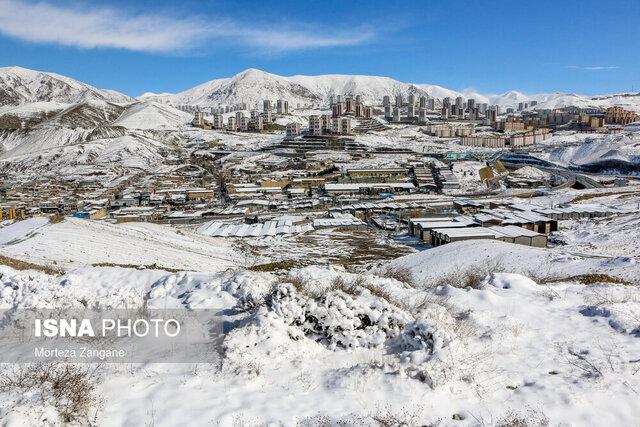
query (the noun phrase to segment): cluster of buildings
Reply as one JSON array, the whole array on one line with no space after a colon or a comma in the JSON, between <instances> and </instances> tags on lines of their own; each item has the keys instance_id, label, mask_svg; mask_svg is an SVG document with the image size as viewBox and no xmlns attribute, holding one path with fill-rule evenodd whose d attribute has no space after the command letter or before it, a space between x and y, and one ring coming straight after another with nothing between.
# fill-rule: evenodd
<instances>
[{"instance_id":1,"label":"cluster of buildings","mask_svg":"<svg viewBox=\"0 0 640 427\"><path fill-rule=\"evenodd\" d=\"M331 110L331 114L315 114L309 116L309 124L305 134L310 137L351 135L354 127L354 122L361 121L371 121L374 115L374 110L372 106L368 106L363 103L361 95L331 95L329 101L329 105ZM299 123L293 122L286 125L286 138L294 138L303 134L303 130Z\"/></svg>"},{"instance_id":2,"label":"cluster of buildings","mask_svg":"<svg viewBox=\"0 0 640 427\"><path fill-rule=\"evenodd\" d=\"M310 115L309 118L308 135L314 136L331 135L347 135L351 134L352 128L352 122L351 118L342 116L332 117L331 115Z\"/></svg>"},{"instance_id":3,"label":"cluster of buildings","mask_svg":"<svg viewBox=\"0 0 640 427\"><path fill-rule=\"evenodd\" d=\"M330 97L330 106L333 118L338 118L344 116L348 116L365 119L372 119L374 110L372 106L366 106L362 101L362 95L345 95L347 96L339 95Z\"/></svg>"},{"instance_id":4,"label":"cluster of buildings","mask_svg":"<svg viewBox=\"0 0 640 427\"><path fill-rule=\"evenodd\" d=\"M428 124L422 128L423 133L441 138L446 138L459 137L471 135L475 132L475 123L453 122L445 122L441 123L432 123Z\"/></svg>"},{"instance_id":5,"label":"cluster of buildings","mask_svg":"<svg viewBox=\"0 0 640 427\"><path fill-rule=\"evenodd\" d=\"M449 97L445 97L443 100L441 112L442 117L446 119L455 118L462 120L470 120L474 121L479 120L482 118L490 118L490 116L499 114L499 106L490 106L486 103L477 103L472 97L465 101L463 97L457 96L454 101Z\"/></svg>"},{"instance_id":6,"label":"cluster of buildings","mask_svg":"<svg viewBox=\"0 0 640 427\"><path fill-rule=\"evenodd\" d=\"M212 107L209 115L198 108L194 110L194 118L191 125L205 129L214 129L231 131L252 132L262 132L266 125L274 122L275 115L289 115L289 104L287 100L278 99L274 104L269 100L263 100L263 110L251 109L248 116L244 113L247 109L246 103L242 103L232 107L227 106L223 107ZM225 117L226 113L235 112L234 114Z\"/></svg>"},{"instance_id":7,"label":"cluster of buildings","mask_svg":"<svg viewBox=\"0 0 640 427\"><path fill-rule=\"evenodd\" d=\"M396 194L435 193L445 190L459 188L459 182L448 166L438 161L427 163L408 163L399 167L376 168L350 168L348 164L337 165L329 161L317 161L289 159L281 164L263 165L254 164L250 167L236 168L228 164L220 187L221 203L237 214L239 208L249 212L264 211L278 211L307 209L311 207L315 209L327 209L335 206L343 200L361 200L385 198Z\"/></svg>"},{"instance_id":8,"label":"cluster of buildings","mask_svg":"<svg viewBox=\"0 0 640 427\"><path fill-rule=\"evenodd\" d=\"M131 175L116 178L107 182L96 179L77 178L59 179L45 178L16 184L0 192L0 219L23 219L27 217L46 215L62 215L88 219L109 219L119 222L161 220L168 217L177 210L209 207L219 195L218 186L215 178L199 166L194 165L170 166L165 170L145 176Z\"/></svg>"},{"instance_id":9,"label":"cluster of buildings","mask_svg":"<svg viewBox=\"0 0 640 427\"><path fill-rule=\"evenodd\" d=\"M232 113L236 111L240 111L249 109L246 103L238 103L231 105L222 105L215 107L211 107L207 110L209 115L218 114ZM175 108L188 113L205 112L203 108L199 106L195 105L176 105Z\"/></svg>"},{"instance_id":10,"label":"cluster of buildings","mask_svg":"<svg viewBox=\"0 0 640 427\"><path fill-rule=\"evenodd\" d=\"M626 125L640 120L640 116L634 112L625 110L620 107L611 107L606 109L604 116L605 123L611 124Z\"/></svg>"},{"instance_id":11,"label":"cluster of buildings","mask_svg":"<svg viewBox=\"0 0 640 427\"><path fill-rule=\"evenodd\" d=\"M622 126L640 120L639 115L619 107L611 107L605 111L595 108L570 107L558 109L536 109L538 104L535 100L520 102L517 108L506 108L506 116L499 106L476 102L474 98L464 99L461 95L455 98L445 97L441 102L427 94L413 93L405 97L401 93L393 97L388 95L383 97L384 118L391 123L402 123L423 125L421 131L429 135L441 138L460 138L461 145L482 148L516 149L533 145L549 138L551 129L576 130L590 132L613 132L622 130ZM361 95L332 95L329 99L330 114L313 114L309 116L308 127L304 128L299 122L291 122L286 125L286 135L282 146L295 145L296 150L303 141L307 145L320 148L332 145L327 139L323 142L319 138L332 139L353 134L386 129L383 122L373 119L376 113L372 106L365 105ZM195 109L193 125L206 129L216 129L246 132L261 132L274 121L275 115L289 115L289 102L281 99L276 101L263 100L262 110L254 109L245 115L246 104L213 108L210 115ZM489 126L493 128L476 134L478 125Z\"/></svg>"},{"instance_id":12,"label":"cluster of buildings","mask_svg":"<svg viewBox=\"0 0 640 427\"><path fill-rule=\"evenodd\" d=\"M485 132L461 137L461 144L465 146L488 148L495 148L504 149L508 148L513 149L529 146L542 142L551 136L549 129L543 128L539 129L505 133L495 132Z\"/></svg>"},{"instance_id":13,"label":"cluster of buildings","mask_svg":"<svg viewBox=\"0 0 640 427\"><path fill-rule=\"evenodd\" d=\"M530 101L519 102L518 104L517 111L523 111L533 107L537 106L537 101L535 100L532 100Z\"/></svg>"},{"instance_id":14,"label":"cluster of buildings","mask_svg":"<svg viewBox=\"0 0 640 427\"><path fill-rule=\"evenodd\" d=\"M265 116L261 114L256 110L252 110L249 117L242 111L238 111L233 115L226 118L221 114L214 114L210 119L206 117L203 112L196 112L192 125L204 129L214 129L232 131L255 132L261 132L264 130L265 122Z\"/></svg>"},{"instance_id":15,"label":"cluster of buildings","mask_svg":"<svg viewBox=\"0 0 640 427\"><path fill-rule=\"evenodd\" d=\"M244 102L230 105L221 105L209 107L207 112L202 107L195 105L178 105L174 107L180 110L191 113L202 112L212 116L216 114L224 114L233 113L237 111L246 111L252 109L258 110L259 108L258 104L255 104L250 108L248 104ZM289 104L287 100L279 99L274 102L270 100L263 100L263 113L268 111L277 114L289 114Z\"/></svg>"},{"instance_id":16,"label":"cluster of buildings","mask_svg":"<svg viewBox=\"0 0 640 427\"><path fill-rule=\"evenodd\" d=\"M583 132L614 132L622 130L622 126L636 121L640 120L640 116L634 112L625 110L620 107L611 107L604 110L597 108L566 107L557 109L538 109L531 111L523 111L519 116L510 116L504 121L506 126L514 128L519 127L519 130L541 128L575 130Z\"/></svg>"},{"instance_id":17,"label":"cluster of buildings","mask_svg":"<svg viewBox=\"0 0 640 427\"><path fill-rule=\"evenodd\" d=\"M453 210L423 217L413 217L408 220L409 233L434 246L465 240L499 240L505 242L537 247L546 247L549 233L558 230L558 220L609 216L620 212L612 208L595 205L569 205L552 208L544 208L536 205L505 202L480 202L461 200L453 202Z\"/></svg>"},{"instance_id":18,"label":"cluster of buildings","mask_svg":"<svg viewBox=\"0 0 640 427\"><path fill-rule=\"evenodd\" d=\"M384 116L387 121L399 123L427 123L427 113L435 111L436 103L435 98L424 95L418 97L414 94L409 94L406 101L401 94L398 94L393 101L389 95L384 96L382 102L384 110Z\"/></svg>"}]
</instances>

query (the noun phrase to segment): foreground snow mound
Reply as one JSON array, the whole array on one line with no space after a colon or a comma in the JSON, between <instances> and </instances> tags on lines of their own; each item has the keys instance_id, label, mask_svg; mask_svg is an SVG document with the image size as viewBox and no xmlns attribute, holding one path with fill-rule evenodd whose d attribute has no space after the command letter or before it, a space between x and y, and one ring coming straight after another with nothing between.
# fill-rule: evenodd
<instances>
[{"instance_id":1,"label":"foreground snow mound","mask_svg":"<svg viewBox=\"0 0 640 427\"><path fill-rule=\"evenodd\" d=\"M280 425L329 425L404 425L447 425L631 425L640 408L637 393L640 387L638 375L640 288L626 284L534 281L524 275L490 271L471 286L457 287L442 279L436 287L421 286L423 278L439 270L441 247L430 251L435 259L407 257L414 280L384 277L379 273L353 274L329 268L310 267L282 275L231 270L220 273L176 273L118 268L82 268L58 277L0 267L3 306L111 304L124 300L129 307L142 301L150 306L213 310L225 320L224 358L221 365L188 365L102 366L97 393L106 404L96 412L97 423L113 425L149 422L150 402L176 401L177 405L155 405L153 411L162 424L175 425L186 419L198 425L217 421L221 424ZM522 266L520 261L545 262L570 276L588 268L608 268L602 272L632 274L637 265L547 257L548 251L506 245L511 254L498 245L485 247L504 258L503 270ZM464 245L451 244L443 249L459 253L458 265L463 271L485 255L471 256ZM0 416L4 420L13 407L8 394L0 394ZM43 414L37 410L22 413L24 423L40 424ZM526 414L533 408L535 417Z\"/></svg>"},{"instance_id":2,"label":"foreground snow mound","mask_svg":"<svg viewBox=\"0 0 640 427\"><path fill-rule=\"evenodd\" d=\"M381 347L389 338L397 336L410 316L381 299L368 297L363 295L353 296L338 292L332 292L320 298L313 298L298 294L292 284L283 284L278 286L270 296L268 302L269 308L275 313L283 318L286 324L299 328L307 337L324 344L331 349L345 349Z\"/></svg>"},{"instance_id":3,"label":"foreground snow mound","mask_svg":"<svg viewBox=\"0 0 640 427\"><path fill-rule=\"evenodd\" d=\"M66 300L63 295L66 290L58 286L54 277L42 273L30 271L17 271L7 267L0 266L0 309L42 307L47 301L49 296L62 300Z\"/></svg>"},{"instance_id":4,"label":"foreground snow mound","mask_svg":"<svg viewBox=\"0 0 640 427\"><path fill-rule=\"evenodd\" d=\"M195 309L228 308L235 305L236 310L243 312L259 305L270 288L273 279L267 275L245 271L234 271L230 270L218 274L185 272L170 274L162 277L151 286L146 298L151 306Z\"/></svg>"},{"instance_id":5,"label":"foreground snow mound","mask_svg":"<svg viewBox=\"0 0 640 427\"><path fill-rule=\"evenodd\" d=\"M225 340L226 369L239 375L254 375L261 361L276 355L292 362L302 356L322 352L339 355L347 350L346 354L357 351L376 351L383 356L374 363L360 363L350 368L339 368L328 375L327 383L338 387L364 376L384 374L417 380L433 388L459 377L469 369L459 369L474 363L476 359L463 360L470 355L463 347L472 323L464 314L454 313L437 296L425 297L424 292L408 289L406 284L396 280L372 275L364 276L315 267L308 267L292 273L275 285L248 317L241 321ZM416 292L423 294L416 305L400 304L404 296L416 296ZM263 289L257 289L252 285L261 297Z\"/></svg>"}]
</instances>

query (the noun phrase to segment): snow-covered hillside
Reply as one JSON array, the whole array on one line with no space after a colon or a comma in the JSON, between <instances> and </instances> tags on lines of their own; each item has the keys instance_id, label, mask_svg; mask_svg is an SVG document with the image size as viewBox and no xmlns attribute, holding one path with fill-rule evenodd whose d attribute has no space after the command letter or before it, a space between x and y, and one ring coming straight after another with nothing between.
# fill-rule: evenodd
<instances>
[{"instance_id":1,"label":"snow-covered hillside","mask_svg":"<svg viewBox=\"0 0 640 427\"><path fill-rule=\"evenodd\" d=\"M549 161L568 166L595 167L599 166L613 170L617 169L636 174L640 173L640 136L637 132L627 134L617 134L600 137L589 137L576 144L556 147L549 154ZM552 138L549 144L558 144L564 140L564 136L559 135Z\"/></svg>"},{"instance_id":2,"label":"snow-covered hillside","mask_svg":"<svg viewBox=\"0 0 640 427\"><path fill-rule=\"evenodd\" d=\"M169 155L181 149L179 143L185 138L184 131L193 116L169 106L149 101L124 105L97 100L91 100L76 104L34 103L18 107L6 107L0 110L0 171L16 176L25 177L51 173L70 176L126 170L150 170L161 165Z\"/></svg>"},{"instance_id":3,"label":"snow-covered hillside","mask_svg":"<svg viewBox=\"0 0 640 427\"><path fill-rule=\"evenodd\" d=\"M127 103L133 101L130 97L111 90L99 89L71 78L52 73L36 71L18 67L0 68L0 105L18 105L33 102L42 102L76 103L88 100L101 100L120 103Z\"/></svg>"},{"instance_id":4,"label":"snow-covered hillside","mask_svg":"<svg viewBox=\"0 0 640 427\"><path fill-rule=\"evenodd\" d=\"M122 126L129 129L152 129L156 130L169 129L179 129L190 123L193 119L193 115L176 109L168 105L165 105L154 102L141 102L131 106L116 120L112 124L115 126Z\"/></svg>"},{"instance_id":5,"label":"snow-covered hillside","mask_svg":"<svg viewBox=\"0 0 640 427\"><path fill-rule=\"evenodd\" d=\"M433 84L401 82L387 77L335 74L312 76L298 75L286 77L251 68L239 73L232 77L212 80L176 94L146 92L137 99L144 101L157 101L163 104L213 106L243 103L260 107L263 100L287 99L292 107L298 105L326 103L331 95L346 94L360 94L367 103L379 104L384 95L394 96L400 93L405 97L412 93L418 96L427 94L438 99L461 96L466 99L473 98L477 101L509 107L516 107L518 103L534 100L538 102L537 108L557 108L569 106L588 107L605 107L616 105L640 112L640 94L622 94L595 96L588 96L566 93L526 94L513 90L500 94L483 94L473 90L457 91ZM37 102L47 102L73 104L91 100L99 100L117 103L130 103L135 99L112 90L100 89L70 78L52 73L31 70L19 67L0 68L0 105L19 105Z\"/></svg>"},{"instance_id":6,"label":"snow-covered hillside","mask_svg":"<svg viewBox=\"0 0 640 427\"><path fill-rule=\"evenodd\" d=\"M231 247L228 241L204 236L185 230L179 232L171 227L147 223L114 224L110 223L69 218L62 222L54 224L50 223L46 217L36 217L9 225L1 229L0 238L0 254L9 256L44 265L55 265L63 267L84 267L96 264L131 265L156 265L160 268L180 269L196 271L221 271L227 268L237 266L239 257ZM64 251L60 251L59 247L65 247Z\"/></svg>"}]
</instances>

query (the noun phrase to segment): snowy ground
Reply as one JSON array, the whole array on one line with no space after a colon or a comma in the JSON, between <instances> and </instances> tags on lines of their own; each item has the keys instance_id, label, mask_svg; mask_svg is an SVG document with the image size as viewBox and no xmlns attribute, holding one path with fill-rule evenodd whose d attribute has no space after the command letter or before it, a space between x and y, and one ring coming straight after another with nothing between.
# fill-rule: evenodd
<instances>
[{"instance_id":1,"label":"snowy ground","mask_svg":"<svg viewBox=\"0 0 640 427\"><path fill-rule=\"evenodd\" d=\"M637 213L640 209L640 193L630 191L619 194L608 195L604 194L600 197L595 197L584 201L584 203L600 203L607 206L630 210L630 214L603 218L563 221L561 229L553 235L565 244L560 248L564 251L572 251L576 253L587 254L605 257L624 256L640 259L640 218Z\"/></svg>"},{"instance_id":2,"label":"snowy ground","mask_svg":"<svg viewBox=\"0 0 640 427\"><path fill-rule=\"evenodd\" d=\"M142 266L155 264L160 268L202 271L219 271L238 265L238 254L233 251L227 241L199 235L187 230L179 230L168 226L145 223L112 224L105 222L68 218L59 223L50 224L47 219L36 217L7 226L0 229L0 254L38 264L60 266L65 268L101 264L106 264Z\"/></svg>"},{"instance_id":3,"label":"snowy ground","mask_svg":"<svg viewBox=\"0 0 640 427\"><path fill-rule=\"evenodd\" d=\"M553 259L552 251L522 247L489 241L482 248L466 243L456 243L398 259L392 265L407 265L414 280L381 269L355 275L331 268L307 267L284 276L250 272L198 273L164 273L115 268L78 268L59 278L0 267L2 307L56 306L61 304L140 305L146 299L148 306L181 305L186 308L235 309L236 326L225 339L221 365L103 364L94 373L96 401L88 415L99 425L180 425L187 419L190 424L249 425L402 425L487 425L525 423L516 425L632 425L640 408L640 338L640 291L638 286L606 283L582 284L568 276L602 270L601 260ZM55 401L31 390L28 400L20 396L21 390L11 388L0 395L0 416L9 425L57 423ZM436 275L444 266L485 264L478 252L502 258L502 267L486 277L481 274L464 289L457 280ZM565 280L538 283L510 271L523 269L523 263L564 275ZM640 266L633 262L609 264L608 274L640 278Z\"/></svg>"},{"instance_id":4,"label":"snowy ground","mask_svg":"<svg viewBox=\"0 0 640 427\"><path fill-rule=\"evenodd\" d=\"M236 239L234 243L240 252L245 254L244 260L245 266L254 268L258 265L276 262L286 262L296 267L311 265L340 265L350 269L355 269L398 257L415 251L416 250L394 239L385 232L369 228L362 229L334 228L328 228L297 235L282 235L251 239Z\"/></svg>"},{"instance_id":5,"label":"snowy ground","mask_svg":"<svg viewBox=\"0 0 640 427\"><path fill-rule=\"evenodd\" d=\"M458 180L460 184L460 188L455 190L448 190L446 194L465 194L484 191L487 191L487 185L481 181L479 171L487 165L483 163L474 161L460 161L453 163L452 172Z\"/></svg>"}]
</instances>

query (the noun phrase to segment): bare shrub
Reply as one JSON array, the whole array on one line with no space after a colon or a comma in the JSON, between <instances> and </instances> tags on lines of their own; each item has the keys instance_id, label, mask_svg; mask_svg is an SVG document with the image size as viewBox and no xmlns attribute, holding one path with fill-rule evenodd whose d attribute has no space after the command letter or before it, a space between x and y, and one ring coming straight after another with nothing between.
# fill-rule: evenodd
<instances>
[{"instance_id":1,"label":"bare shrub","mask_svg":"<svg viewBox=\"0 0 640 427\"><path fill-rule=\"evenodd\" d=\"M545 414L541 412L533 410L529 410L528 412L522 413L511 412L496 422L496 427L545 427L549 426L549 421Z\"/></svg>"},{"instance_id":2,"label":"bare shrub","mask_svg":"<svg viewBox=\"0 0 640 427\"><path fill-rule=\"evenodd\" d=\"M334 278L331 284L331 289L340 290L349 295L354 296L358 296L362 287L360 281L356 282L357 281L348 281L342 276L338 276Z\"/></svg>"},{"instance_id":3,"label":"bare shrub","mask_svg":"<svg viewBox=\"0 0 640 427\"><path fill-rule=\"evenodd\" d=\"M456 311L450 306L449 301L450 297L446 296L438 295L434 293L430 292L424 292L417 296L413 296L410 301L405 301L406 304L413 313L417 313L430 306L434 304L442 306L446 308L451 312Z\"/></svg>"},{"instance_id":4,"label":"bare shrub","mask_svg":"<svg viewBox=\"0 0 640 427\"><path fill-rule=\"evenodd\" d=\"M56 214L49 216L49 223L54 224L60 223L60 222L64 221L65 217L64 215L60 214Z\"/></svg>"},{"instance_id":5,"label":"bare shrub","mask_svg":"<svg viewBox=\"0 0 640 427\"><path fill-rule=\"evenodd\" d=\"M569 276L565 276L558 274L544 274L537 270L526 270L523 274L539 284L547 284L563 282L569 282L576 281L585 285L602 284L637 285L638 281L629 281L622 278L613 276L603 273L591 273Z\"/></svg>"},{"instance_id":6,"label":"bare shrub","mask_svg":"<svg viewBox=\"0 0 640 427\"><path fill-rule=\"evenodd\" d=\"M640 303L640 297L635 293L627 291L621 293L613 292L607 285L602 287L593 287L590 293L585 296L585 304L595 307L612 306L619 304L632 303ZM640 322L640 314L636 314L630 310L627 314Z\"/></svg>"},{"instance_id":7,"label":"bare shrub","mask_svg":"<svg viewBox=\"0 0 640 427\"><path fill-rule=\"evenodd\" d=\"M599 378L603 376L602 370L596 365L595 361L588 357L588 351L577 351L571 348L567 348L567 352L563 354L565 361L569 364L582 371L585 377L590 378Z\"/></svg>"},{"instance_id":8,"label":"bare shrub","mask_svg":"<svg viewBox=\"0 0 640 427\"><path fill-rule=\"evenodd\" d=\"M399 334L408 318L408 314L391 304L382 304L378 301L372 301L368 298L360 298L343 292L327 291L316 297L311 297L298 291L294 285L285 282L275 287L265 300L268 308L283 319L289 325L298 328L304 335L333 349L340 348L356 348L360 347L371 348L381 346L387 338L393 337ZM345 286L348 290L350 285L338 281L337 286Z\"/></svg>"},{"instance_id":9,"label":"bare shrub","mask_svg":"<svg viewBox=\"0 0 640 427\"><path fill-rule=\"evenodd\" d=\"M372 425L372 420L368 417L356 414L352 414L336 419L324 414L319 414L298 420L296 427L331 427L335 426L342 427L368 427Z\"/></svg>"},{"instance_id":10,"label":"bare shrub","mask_svg":"<svg viewBox=\"0 0 640 427\"><path fill-rule=\"evenodd\" d=\"M365 276L357 275L354 279L348 280L341 276L336 277L332 282L331 289L340 290L348 295L356 297L366 290L373 296L405 311L410 311L411 305L406 302L389 291L382 286L370 283Z\"/></svg>"},{"instance_id":11,"label":"bare shrub","mask_svg":"<svg viewBox=\"0 0 640 427\"><path fill-rule=\"evenodd\" d=\"M370 415L361 415L354 413L338 418L334 418L326 415L320 414L299 420L297 424L298 427L327 427L331 426L346 427L368 427L372 426L387 427L411 427L420 425L427 426L423 423L419 422L419 413L422 409L416 411L408 410L403 408L397 412L392 411L389 407L384 410Z\"/></svg>"},{"instance_id":12,"label":"bare shrub","mask_svg":"<svg viewBox=\"0 0 640 427\"><path fill-rule=\"evenodd\" d=\"M330 417L322 414L318 414L313 416L304 418L297 421L296 426L299 427L323 427L332 425L332 421Z\"/></svg>"},{"instance_id":13,"label":"bare shrub","mask_svg":"<svg viewBox=\"0 0 640 427\"><path fill-rule=\"evenodd\" d=\"M406 284L412 287L415 287L415 279L413 275L409 269L404 268L396 266L387 266L386 268L377 273L381 277L393 279Z\"/></svg>"},{"instance_id":14,"label":"bare shrub","mask_svg":"<svg viewBox=\"0 0 640 427\"><path fill-rule=\"evenodd\" d=\"M422 425L419 421L422 408L420 407L414 410L410 410L403 408L399 411L393 411L388 407L384 410L372 415L371 418L381 427L409 427L418 425Z\"/></svg>"},{"instance_id":15,"label":"bare shrub","mask_svg":"<svg viewBox=\"0 0 640 427\"><path fill-rule=\"evenodd\" d=\"M284 283L290 283L300 294L313 299L317 299L322 298L325 292L319 285L318 287L318 283L307 277L292 274L288 274L282 281Z\"/></svg>"},{"instance_id":16,"label":"bare shrub","mask_svg":"<svg viewBox=\"0 0 640 427\"><path fill-rule=\"evenodd\" d=\"M482 262L470 265L463 269L446 274L430 284L433 287L448 285L457 288L470 288L479 289L484 279L488 276L495 273L504 272L504 268L500 260L494 259L488 259Z\"/></svg>"},{"instance_id":17,"label":"bare shrub","mask_svg":"<svg viewBox=\"0 0 640 427\"><path fill-rule=\"evenodd\" d=\"M470 288L479 289L482 281L486 276L483 270L478 269L474 267L471 267L459 272L446 274L437 280L432 286L436 287L448 285L457 288Z\"/></svg>"},{"instance_id":18,"label":"bare shrub","mask_svg":"<svg viewBox=\"0 0 640 427\"><path fill-rule=\"evenodd\" d=\"M249 267L248 266L248 270L252 271L261 272L273 272L281 270L289 270L293 268L297 265L297 262L293 260L285 260L283 261L279 261L262 264L256 264Z\"/></svg>"},{"instance_id":19,"label":"bare shrub","mask_svg":"<svg viewBox=\"0 0 640 427\"><path fill-rule=\"evenodd\" d=\"M62 269L50 266L46 266L32 263L12 258L6 256L0 255L0 265L5 265L17 270L21 271L28 270L40 271L46 274L53 275L61 275L65 273Z\"/></svg>"},{"instance_id":20,"label":"bare shrub","mask_svg":"<svg viewBox=\"0 0 640 427\"><path fill-rule=\"evenodd\" d=\"M554 275L543 269L528 269L523 271L522 270L522 274L527 277L539 284L548 284L554 282L559 282L563 280L559 275Z\"/></svg>"},{"instance_id":21,"label":"bare shrub","mask_svg":"<svg viewBox=\"0 0 640 427\"><path fill-rule=\"evenodd\" d=\"M296 290L298 292L304 295L308 294L306 285L302 278L298 276L288 275L284 278L283 282L291 284Z\"/></svg>"},{"instance_id":22,"label":"bare shrub","mask_svg":"<svg viewBox=\"0 0 640 427\"><path fill-rule=\"evenodd\" d=\"M582 284L587 285L597 284L602 283L612 284L633 285L637 285L637 282L631 282L618 277L614 277L606 274L598 273L600 274L586 274L575 276L570 278L570 280L576 280Z\"/></svg>"},{"instance_id":23,"label":"bare shrub","mask_svg":"<svg viewBox=\"0 0 640 427\"><path fill-rule=\"evenodd\" d=\"M53 363L51 364L34 364L18 368L11 372L3 374L0 378L0 392L12 392L25 393L37 391L43 403L48 403L55 407L64 423L90 424L89 412L96 402L94 372L88 368L81 368L74 365Z\"/></svg>"}]
</instances>

